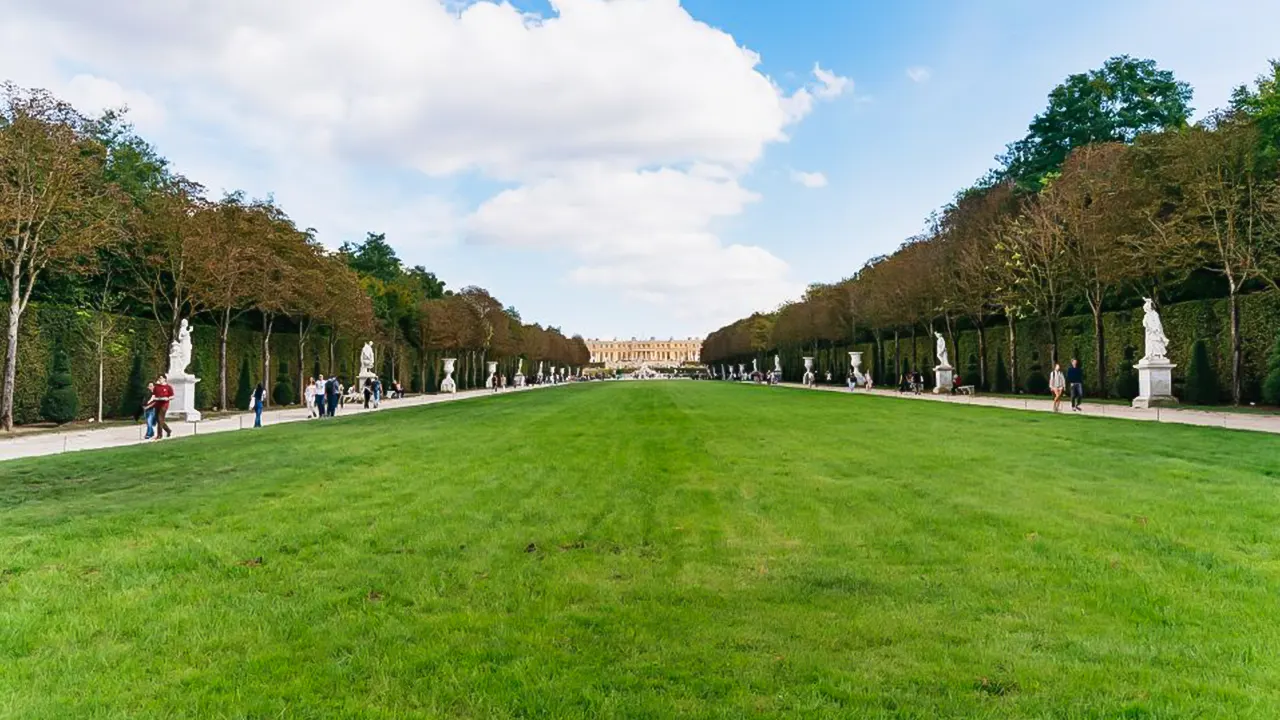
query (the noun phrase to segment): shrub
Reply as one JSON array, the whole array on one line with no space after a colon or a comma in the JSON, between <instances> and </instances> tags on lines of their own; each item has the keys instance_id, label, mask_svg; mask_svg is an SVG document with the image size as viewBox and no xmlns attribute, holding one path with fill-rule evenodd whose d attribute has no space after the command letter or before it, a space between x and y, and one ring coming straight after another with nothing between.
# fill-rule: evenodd
<instances>
[{"instance_id":1,"label":"shrub","mask_svg":"<svg viewBox=\"0 0 1280 720\"><path fill-rule=\"evenodd\" d=\"M1026 381L1025 388L1029 394L1040 395L1045 395L1049 393L1049 381L1038 364L1031 368Z\"/></svg>"},{"instance_id":2,"label":"shrub","mask_svg":"<svg viewBox=\"0 0 1280 720\"><path fill-rule=\"evenodd\" d=\"M63 347L59 343L54 352L52 368L48 378L48 388L41 402L41 415L43 419L60 425L74 420L78 411L78 396L75 389L69 359Z\"/></svg>"},{"instance_id":3,"label":"shrub","mask_svg":"<svg viewBox=\"0 0 1280 720\"><path fill-rule=\"evenodd\" d=\"M1114 394L1119 398L1131 400L1139 394L1139 380L1133 367L1135 351L1130 347L1126 347L1124 354L1124 358L1113 380Z\"/></svg>"},{"instance_id":4,"label":"shrub","mask_svg":"<svg viewBox=\"0 0 1280 720\"><path fill-rule=\"evenodd\" d=\"M251 403L253 390L250 371L249 359L246 355L242 360L235 398L235 408L240 409L248 409Z\"/></svg>"},{"instance_id":5,"label":"shrub","mask_svg":"<svg viewBox=\"0 0 1280 720\"><path fill-rule=\"evenodd\" d=\"M1188 370L1183 395L1183 401L1193 404L1212 404L1218 402L1218 382L1206 343L1202 340L1197 340L1193 345L1191 361Z\"/></svg>"},{"instance_id":6,"label":"shrub","mask_svg":"<svg viewBox=\"0 0 1280 720\"><path fill-rule=\"evenodd\" d=\"M1262 386L1262 398L1265 403L1273 405L1280 405L1280 336L1278 336L1270 352L1267 367Z\"/></svg>"},{"instance_id":7,"label":"shrub","mask_svg":"<svg viewBox=\"0 0 1280 720\"><path fill-rule=\"evenodd\" d=\"M147 378L143 365L143 359L141 353L135 353L132 360L130 371L120 405L120 416L137 418L141 417L141 407L145 400Z\"/></svg>"},{"instance_id":8,"label":"shrub","mask_svg":"<svg viewBox=\"0 0 1280 720\"><path fill-rule=\"evenodd\" d=\"M995 371L994 386L997 393L1006 393L1010 392L1010 378L1003 354L997 356Z\"/></svg>"},{"instance_id":9,"label":"shrub","mask_svg":"<svg viewBox=\"0 0 1280 720\"><path fill-rule=\"evenodd\" d=\"M199 354L195 354L190 365L188 372L197 378L202 378L200 382L197 382L194 386L193 398L194 406L198 409L206 408L208 405L208 390L207 388L208 380L203 380L203 365Z\"/></svg>"},{"instance_id":10,"label":"shrub","mask_svg":"<svg viewBox=\"0 0 1280 720\"><path fill-rule=\"evenodd\" d=\"M279 369L276 381L272 391L272 400L278 406L288 405L295 402L295 396L289 373L289 367L287 361L281 361L279 365Z\"/></svg>"}]
</instances>

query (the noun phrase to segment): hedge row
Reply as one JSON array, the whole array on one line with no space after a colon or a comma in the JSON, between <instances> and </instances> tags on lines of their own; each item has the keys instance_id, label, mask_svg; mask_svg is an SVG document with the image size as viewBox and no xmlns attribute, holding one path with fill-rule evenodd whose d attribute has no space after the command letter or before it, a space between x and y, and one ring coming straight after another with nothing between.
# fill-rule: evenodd
<instances>
[{"instance_id":1,"label":"hedge row","mask_svg":"<svg viewBox=\"0 0 1280 720\"><path fill-rule=\"evenodd\" d=\"M896 344L892 334L882 335L882 354L873 340L844 344L777 347L757 356L761 369L772 369L774 353L781 357L785 380L798 383L804 373L802 356L813 355L820 380L830 371L834 379L844 383L848 367L848 350L863 351L863 367L871 370L878 385L894 384L901 372L916 367L929 376L936 363L934 338L919 328L914 344L909 334L900 334ZM1144 351L1141 309L1106 313L1103 318L1107 388L1101 388L1094 363L1093 317L1087 315L1064 318L1059 323L1059 358L1065 365L1072 356L1080 359L1086 374L1086 390L1092 395L1131 396L1137 392L1132 366ZM1164 306L1160 312L1166 332L1170 339L1169 358L1179 366L1174 370L1175 391L1181 391L1190 367L1196 341L1203 341L1212 370L1209 374L1217 380L1217 401L1230 399L1231 360L1228 301L1224 298L1193 301ZM1247 402L1260 401L1270 353L1280 335L1280 293L1266 292L1240 297L1243 399ZM1050 345L1048 327L1041 319L1028 319L1017 322L1018 392L1040 391L1039 383L1050 370ZM986 330L987 390L1016 390L1008 386L1008 327L1002 320ZM978 333L972 327L955 332L956 347L951 350L951 362L967 384L977 384ZM750 355L731 359L750 367Z\"/></svg>"}]
</instances>

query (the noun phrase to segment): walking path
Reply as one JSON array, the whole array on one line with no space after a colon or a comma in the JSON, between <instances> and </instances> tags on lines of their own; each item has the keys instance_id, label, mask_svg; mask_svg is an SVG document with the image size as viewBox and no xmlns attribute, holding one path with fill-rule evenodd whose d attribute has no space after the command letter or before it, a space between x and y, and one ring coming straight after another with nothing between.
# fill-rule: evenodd
<instances>
[{"instance_id":1,"label":"walking path","mask_svg":"<svg viewBox=\"0 0 1280 720\"><path fill-rule=\"evenodd\" d=\"M134 445L144 442L145 423L135 425L97 428L63 432L40 433L0 439L0 461L77 451ZM244 412L191 423L175 420L169 421L173 431L172 439L253 428L253 412ZM449 395L416 395L396 400L384 400L380 409L365 410L361 405L349 403L337 413L338 418L369 412L378 412L459 400L495 394L491 389L477 389ZM282 410L267 410L263 412L263 425L271 425L308 420L310 416L307 408L296 407ZM504 390L502 394L555 386L551 384Z\"/></svg>"},{"instance_id":2,"label":"walking path","mask_svg":"<svg viewBox=\"0 0 1280 720\"><path fill-rule=\"evenodd\" d=\"M1061 406L1061 413L1099 417L1105 417L1264 432L1280 434L1280 415L1257 414L1241 412L1215 412L1195 409L1173 408L1138 409L1127 405L1085 402L1080 413L1071 413L1069 399L1064 396ZM858 389L853 394L890 397L916 401L928 401L1044 412L1052 412L1052 400L1037 398L1017 398L977 395L935 395L929 392L919 395L900 393L893 389ZM844 386L818 385L811 389L824 391L849 392ZM802 384L784 383L786 387L805 389Z\"/></svg>"}]
</instances>

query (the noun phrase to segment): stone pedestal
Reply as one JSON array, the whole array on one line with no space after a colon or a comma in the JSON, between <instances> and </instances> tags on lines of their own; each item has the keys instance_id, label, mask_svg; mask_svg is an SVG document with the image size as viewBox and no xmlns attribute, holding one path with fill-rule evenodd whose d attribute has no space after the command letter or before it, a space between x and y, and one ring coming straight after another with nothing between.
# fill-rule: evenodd
<instances>
[{"instance_id":1,"label":"stone pedestal","mask_svg":"<svg viewBox=\"0 0 1280 720\"><path fill-rule=\"evenodd\" d=\"M949 365L939 365L934 368L936 379L934 394L950 394L954 378L954 368Z\"/></svg>"},{"instance_id":2,"label":"stone pedestal","mask_svg":"<svg viewBox=\"0 0 1280 720\"><path fill-rule=\"evenodd\" d=\"M525 376L522 374L518 374L514 376L514 387L520 388L525 386Z\"/></svg>"},{"instance_id":3,"label":"stone pedestal","mask_svg":"<svg viewBox=\"0 0 1280 720\"><path fill-rule=\"evenodd\" d=\"M494 388L496 381L496 375L498 363L490 360L487 364L487 368L488 374L485 387L489 389Z\"/></svg>"},{"instance_id":4,"label":"stone pedestal","mask_svg":"<svg viewBox=\"0 0 1280 720\"><path fill-rule=\"evenodd\" d=\"M190 422L197 422L201 420L202 416L195 406L195 395L196 383L200 382L200 379L190 375L176 375L168 377L168 381L173 390L174 395L171 400L167 414L168 418L180 418Z\"/></svg>"},{"instance_id":5,"label":"stone pedestal","mask_svg":"<svg viewBox=\"0 0 1280 720\"><path fill-rule=\"evenodd\" d=\"M1174 405L1178 404L1178 400L1172 395L1172 369L1177 366L1166 359L1151 359L1143 358L1133 367L1138 371L1139 381L1139 396L1132 401L1132 406L1136 408L1147 408Z\"/></svg>"}]
</instances>

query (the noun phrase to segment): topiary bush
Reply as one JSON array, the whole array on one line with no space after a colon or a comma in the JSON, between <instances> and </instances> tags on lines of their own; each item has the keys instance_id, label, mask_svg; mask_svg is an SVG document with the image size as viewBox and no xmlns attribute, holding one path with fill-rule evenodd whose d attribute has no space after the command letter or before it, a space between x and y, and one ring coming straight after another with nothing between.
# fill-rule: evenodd
<instances>
[{"instance_id":1,"label":"topiary bush","mask_svg":"<svg viewBox=\"0 0 1280 720\"><path fill-rule=\"evenodd\" d=\"M248 409L251 403L253 390L250 371L249 359L246 355L242 360L235 398L235 407L238 409Z\"/></svg>"},{"instance_id":2,"label":"topiary bush","mask_svg":"<svg viewBox=\"0 0 1280 720\"><path fill-rule=\"evenodd\" d=\"M278 406L284 406L293 403L295 399L294 391L289 373L289 367L287 362L282 360L279 365L279 370L275 384L272 391L272 400Z\"/></svg>"},{"instance_id":3,"label":"topiary bush","mask_svg":"<svg viewBox=\"0 0 1280 720\"><path fill-rule=\"evenodd\" d=\"M1136 372L1133 367L1135 351L1132 347L1127 347L1124 352L1124 359L1115 375L1112 382L1115 395L1121 399L1131 400L1139 394L1139 380Z\"/></svg>"},{"instance_id":4,"label":"topiary bush","mask_svg":"<svg viewBox=\"0 0 1280 720\"><path fill-rule=\"evenodd\" d=\"M1261 395L1264 402L1271 405L1280 405L1280 336L1278 336L1270 352L1262 385Z\"/></svg>"},{"instance_id":5,"label":"topiary bush","mask_svg":"<svg viewBox=\"0 0 1280 720\"><path fill-rule=\"evenodd\" d=\"M1215 370L1210 357L1207 345L1203 340L1196 340L1192 349L1192 355L1186 378L1183 394L1183 400L1188 403L1202 405L1213 404L1219 401L1218 390L1218 382Z\"/></svg>"},{"instance_id":6,"label":"topiary bush","mask_svg":"<svg viewBox=\"0 0 1280 720\"><path fill-rule=\"evenodd\" d=\"M208 392L207 387L208 381L203 378L203 365L199 354L195 354L188 371L192 375L202 380L194 385L194 404L197 409L202 409L208 407Z\"/></svg>"},{"instance_id":7,"label":"topiary bush","mask_svg":"<svg viewBox=\"0 0 1280 720\"><path fill-rule=\"evenodd\" d=\"M1029 394L1040 395L1045 395L1049 394L1049 381L1039 365L1036 365L1031 368L1026 381L1025 388Z\"/></svg>"},{"instance_id":8,"label":"topiary bush","mask_svg":"<svg viewBox=\"0 0 1280 720\"><path fill-rule=\"evenodd\" d=\"M971 353L968 357L964 373L962 377L962 383L966 385L972 385L976 386L980 385L980 370L977 355Z\"/></svg>"},{"instance_id":9,"label":"topiary bush","mask_svg":"<svg viewBox=\"0 0 1280 720\"><path fill-rule=\"evenodd\" d=\"M75 419L79 406L79 401L72 376L70 361L63 347L60 343L54 350L52 369L48 377L48 386L41 402L41 416L44 420L60 424L64 424Z\"/></svg>"},{"instance_id":10,"label":"topiary bush","mask_svg":"<svg viewBox=\"0 0 1280 720\"><path fill-rule=\"evenodd\" d=\"M119 415L123 417L132 417L138 419L141 414L141 407L145 400L147 378L143 365L143 359L141 354L135 353L133 357L129 374L119 408Z\"/></svg>"},{"instance_id":11,"label":"topiary bush","mask_svg":"<svg viewBox=\"0 0 1280 720\"><path fill-rule=\"evenodd\" d=\"M994 384L995 391L998 393L1010 393L1010 379L1008 371L1003 355L999 355L996 360Z\"/></svg>"}]
</instances>

